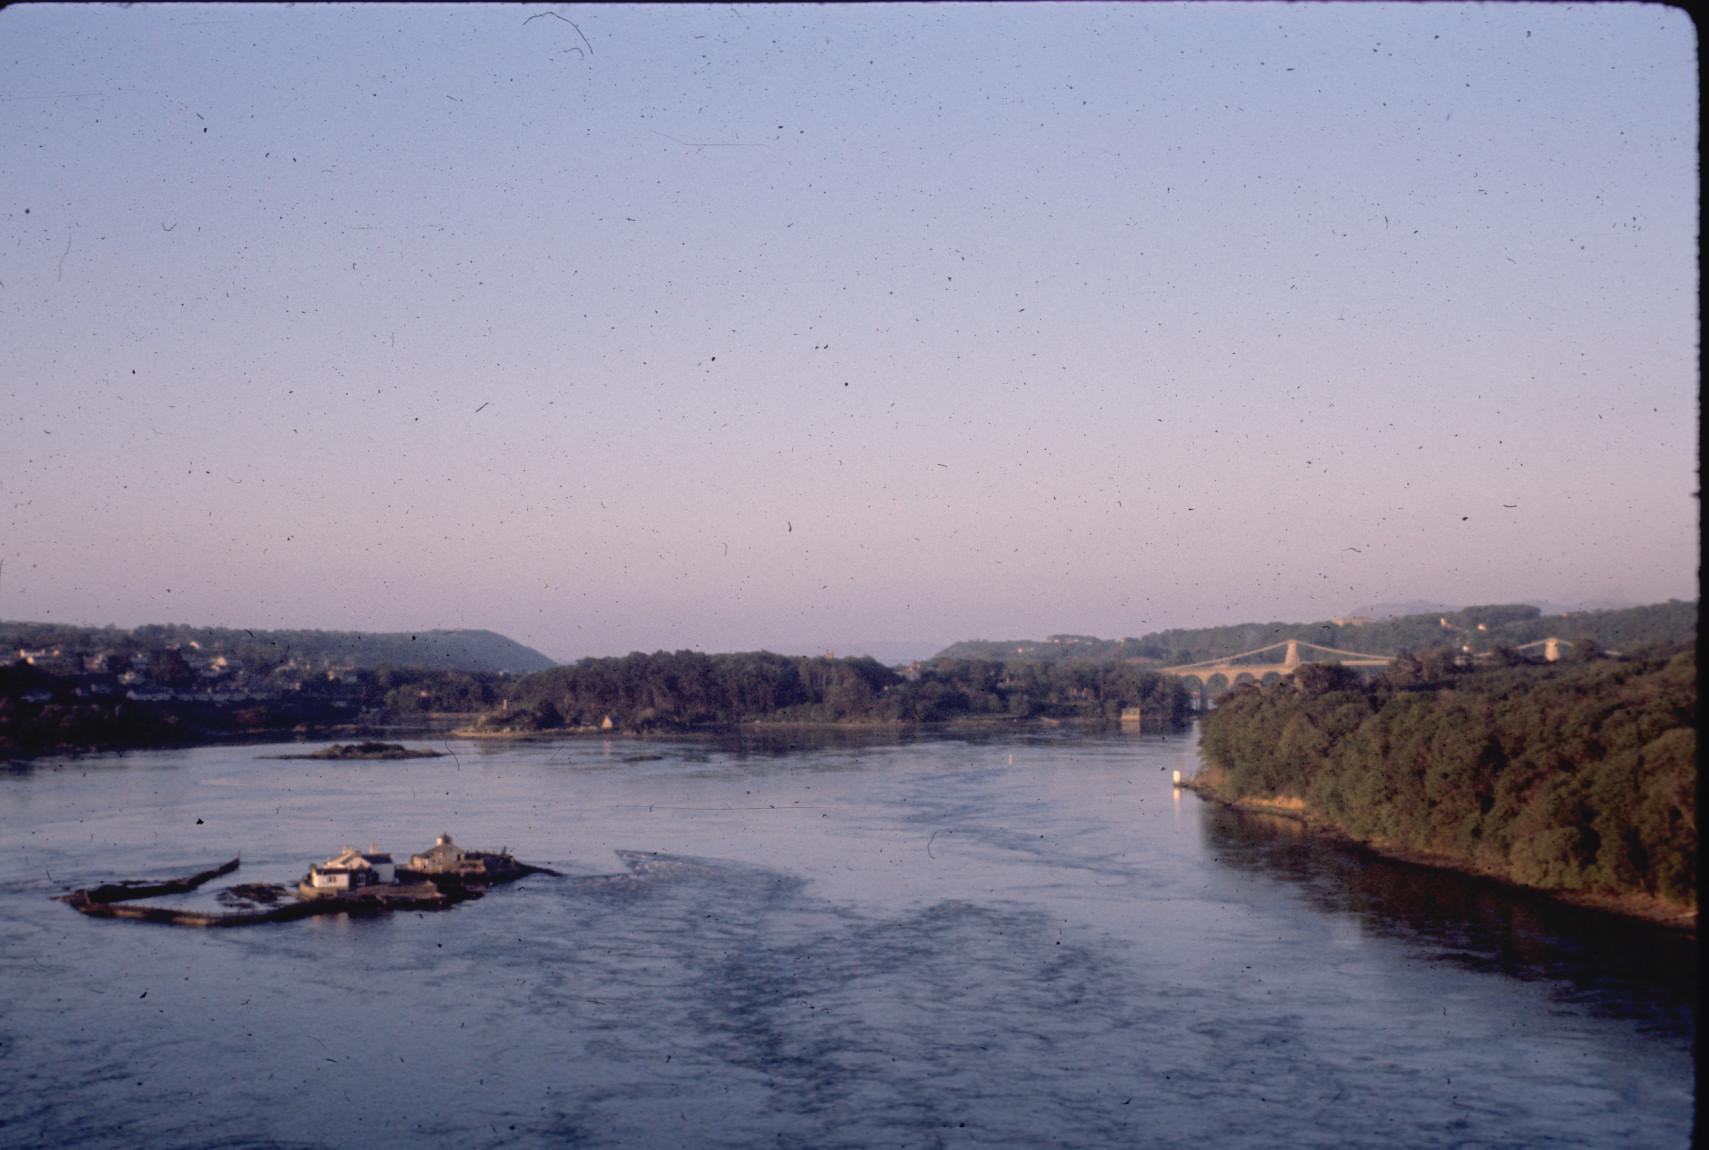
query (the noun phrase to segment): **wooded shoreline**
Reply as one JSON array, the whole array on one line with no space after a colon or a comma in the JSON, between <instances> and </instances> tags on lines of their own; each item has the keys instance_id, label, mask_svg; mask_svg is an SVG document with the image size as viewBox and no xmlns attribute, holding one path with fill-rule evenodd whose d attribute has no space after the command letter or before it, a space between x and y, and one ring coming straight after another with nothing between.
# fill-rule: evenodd
<instances>
[{"instance_id":1,"label":"wooded shoreline","mask_svg":"<svg viewBox=\"0 0 1709 1150\"><path fill-rule=\"evenodd\" d=\"M1680 645L1614 659L1592 658L1480 668L1442 660L1401 659L1381 678L1363 682L1332 666L1304 666L1287 682L1232 691L1202 722L1200 783L1219 797L1283 813L1283 807L1388 854L1483 875L1586 905L1617 907L1656 920L1682 918L1697 906L1697 681L1694 649Z\"/></svg>"},{"instance_id":2,"label":"wooded shoreline","mask_svg":"<svg viewBox=\"0 0 1709 1150\"><path fill-rule=\"evenodd\" d=\"M1599 911L1642 921L1695 937L1697 932L1698 910L1641 893L1618 894L1552 889L1520 883L1491 869L1463 859L1355 836L1314 812L1298 797L1253 798L1230 795L1202 776L1182 779L1177 785L1219 805L1243 813L1283 819L1302 825L1308 832L1351 849L1365 852L1391 862L1432 870L1447 871L1511 891L1575 907Z\"/></svg>"}]
</instances>

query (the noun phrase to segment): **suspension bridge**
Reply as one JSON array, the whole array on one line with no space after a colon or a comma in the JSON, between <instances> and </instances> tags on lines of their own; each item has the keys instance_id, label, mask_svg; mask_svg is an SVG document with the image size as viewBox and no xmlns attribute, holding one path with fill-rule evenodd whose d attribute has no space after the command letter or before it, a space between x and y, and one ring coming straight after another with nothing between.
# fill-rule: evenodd
<instances>
[{"instance_id":1,"label":"suspension bridge","mask_svg":"<svg viewBox=\"0 0 1709 1150\"><path fill-rule=\"evenodd\" d=\"M1338 649L1297 639L1287 639L1252 650L1204 661L1156 669L1161 673L1197 681L1196 706L1201 710L1206 709L1214 694L1219 695L1234 688L1242 680L1260 684L1291 675L1302 665L1308 663L1332 663L1358 670L1373 671L1385 669L1394 662L1394 657ZM1219 691L1212 682L1220 677L1224 681Z\"/></svg>"}]
</instances>

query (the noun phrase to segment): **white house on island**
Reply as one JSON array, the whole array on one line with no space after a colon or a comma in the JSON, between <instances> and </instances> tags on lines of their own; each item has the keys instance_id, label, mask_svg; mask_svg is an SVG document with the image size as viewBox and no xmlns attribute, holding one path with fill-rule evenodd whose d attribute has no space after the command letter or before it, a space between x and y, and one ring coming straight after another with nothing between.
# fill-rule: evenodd
<instances>
[{"instance_id":1,"label":"white house on island","mask_svg":"<svg viewBox=\"0 0 1709 1150\"><path fill-rule=\"evenodd\" d=\"M320 864L311 865L304 886L314 893L335 893L373 885L390 885L396 883L396 869L391 854L378 851L377 846L371 846L368 852L360 852L348 845L336 856Z\"/></svg>"}]
</instances>

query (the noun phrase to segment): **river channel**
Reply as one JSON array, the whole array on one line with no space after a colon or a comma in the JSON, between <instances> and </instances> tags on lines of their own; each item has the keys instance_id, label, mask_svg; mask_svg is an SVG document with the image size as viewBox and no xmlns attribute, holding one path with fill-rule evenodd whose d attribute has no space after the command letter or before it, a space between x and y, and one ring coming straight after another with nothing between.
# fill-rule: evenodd
<instances>
[{"instance_id":1,"label":"river channel","mask_svg":"<svg viewBox=\"0 0 1709 1150\"><path fill-rule=\"evenodd\" d=\"M1192 737L1047 733L444 744L455 756L402 762L318 763L263 758L303 747L222 747L41 760L0 772L0 1144L9 1147L861 1147L1688 1146L1693 1133L1696 946L1661 929L1553 905L1476 882L1365 857L1270 818L1236 814L1171 788L1171 771L1195 768ZM241 854L234 881L287 882L348 843L408 856L440 834L556 868L447 911L204 930L83 918L52 898L73 885L189 873Z\"/></svg>"}]
</instances>

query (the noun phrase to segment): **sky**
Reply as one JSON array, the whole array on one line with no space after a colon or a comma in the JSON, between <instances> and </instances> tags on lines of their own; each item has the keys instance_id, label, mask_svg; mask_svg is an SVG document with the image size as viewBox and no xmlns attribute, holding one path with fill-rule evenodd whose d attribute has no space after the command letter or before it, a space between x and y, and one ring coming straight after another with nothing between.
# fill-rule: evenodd
<instances>
[{"instance_id":1,"label":"sky","mask_svg":"<svg viewBox=\"0 0 1709 1150\"><path fill-rule=\"evenodd\" d=\"M777 6L11 6L0 22L0 618L130 626L146 622L384 630L491 627L559 659L660 649L818 651L1074 632L1115 638L1175 626L1329 617L1375 603L1694 599L1699 584L1697 35L1686 15L1661 5L1245 4Z\"/></svg>"}]
</instances>

